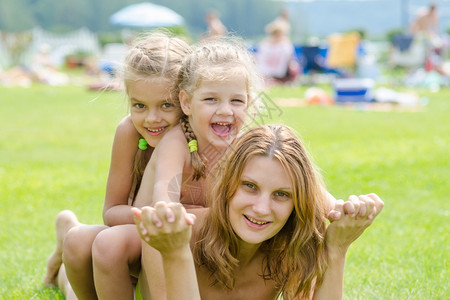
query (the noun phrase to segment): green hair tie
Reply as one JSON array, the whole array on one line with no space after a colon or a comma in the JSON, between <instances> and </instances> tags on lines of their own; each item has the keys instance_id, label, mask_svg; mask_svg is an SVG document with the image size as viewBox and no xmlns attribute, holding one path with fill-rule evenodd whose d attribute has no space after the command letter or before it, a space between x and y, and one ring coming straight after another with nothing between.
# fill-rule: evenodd
<instances>
[{"instance_id":1,"label":"green hair tie","mask_svg":"<svg viewBox=\"0 0 450 300\"><path fill-rule=\"evenodd\" d=\"M188 144L190 153L191 152L194 152L198 150L198 147L197 140L193 139L195 140L191 140Z\"/></svg>"},{"instance_id":2,"label":"green hair tie","mask_svg":"<svg viewBox=\"0 0 450 300\"><path fill-rule=\"evenodd\" d=\"M148 144L146 140L143 138L141 138L139 139L138 148L142 150L146 150L148 148Z\"/></svg>"}]
</instances>

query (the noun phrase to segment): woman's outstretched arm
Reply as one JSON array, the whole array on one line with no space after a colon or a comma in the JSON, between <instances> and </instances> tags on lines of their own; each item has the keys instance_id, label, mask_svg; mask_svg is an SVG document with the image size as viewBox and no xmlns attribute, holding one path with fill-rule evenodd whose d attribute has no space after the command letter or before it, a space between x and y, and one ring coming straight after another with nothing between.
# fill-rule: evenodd
<instances>
[{"instance_id":1,"label":"woman's outstretched arm","mask_svg":"<svg viewBox=\"0 0 450 300\"><path fill-rule=\"evenodd\" d=\"M345 259L346 253L351 243L357 239L364 231L367 227L371 225L376 216L380 213L384 205L383 201L375 194L358 196L350 196L348 201L344 202L341 200L336 201L335 209L334 213L338 212L337 220L331 222L327 229L326 238L326 245L328 257L328 267L321 285L316 288L313 299L342 299L343 295L343 288Z\"/></svg>"},{"instance_id":2,"label":"woman's outstretched arm","mask_svg":"<svg viewBox=\"0 0 450 300\"><path fill-rule=\"evenodd\" d=\"M165 287L158 287L158 299L179 300L201 299L200 298L193 256L189 245L191 236L192 225L195 220L195 216L187 213L182 205L178 203L157 202L154 207L145 207L141 210L134 208L135 217L138 230L143 240L153 248L159 251L163 266ZM153 288L155 280L161 283L160 272L154 268L159 264L154 264L155 260L148 257L149 255L157 259L156 251L144 245L143 260L143 267L147 281L143 284L148 284L150 293L156 293ZM160 278L152 278L155 275Z\"/></svg>"}]
</instances>

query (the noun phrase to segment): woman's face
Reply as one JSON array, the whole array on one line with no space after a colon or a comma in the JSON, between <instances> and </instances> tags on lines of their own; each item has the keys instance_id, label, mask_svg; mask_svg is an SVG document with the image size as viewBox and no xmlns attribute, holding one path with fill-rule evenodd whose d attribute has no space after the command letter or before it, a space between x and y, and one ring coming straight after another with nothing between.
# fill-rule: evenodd
<instances>
[{"instance_id":1,"label":"woman's face","mask_svg":"<svg viewBox=\"0 0 450 300\"><path fill-rule=\"evenodd\" d=\"M294 191L288 176L281 164L277 159L261 156L253 156L247 163L241 176L240 183L234 197L229 204L229 213L231 225L236 234L245 242L251 244L260 244L276 235L283 227L287 221L293 209L293 201L292 196Z\"/></svg>"},{"instance_id":2,"label":"woman's face","mask_svg":"<svg viewBox=\"0 0 450 300\"><path fill-rule=\"evenodd\" d=\"M155 147L165 133L179 121L179 109L169 102L170 82L166 80L161 80L149 81L139 80L129 84L128 89L128 95L130 103L130 112L133 123L137 130L151 147Z\"/></svg>"}]
</instances>

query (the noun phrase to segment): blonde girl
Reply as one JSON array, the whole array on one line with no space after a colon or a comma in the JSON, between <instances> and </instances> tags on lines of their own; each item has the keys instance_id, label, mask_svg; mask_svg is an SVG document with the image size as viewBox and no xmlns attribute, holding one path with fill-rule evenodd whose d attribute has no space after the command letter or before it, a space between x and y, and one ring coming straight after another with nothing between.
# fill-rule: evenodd
<instances>
[{"instance_id":1,"label":"blonde girl","mask_svg":"<svg viewBox=\"0 0 450 300\"><path fill-rule=\"evenodd\" d=\"M139 273L140 265L141 242L134 226L131 209L142 179L143 172L157 144L161 139L174 125L178 124L181 113L178 96L174 91L174 85L184 57L189 54L190 48L183 40L160 33L151 33L137 41L127 54L123 70L125 89L130 103L130 114L119 123L115 134L103 212L104 225L82 225L71 211L64 211L59 214L56 221L57 237L57 248L48 260L47 273L45 279L46 285L58 285L68 299L97 299L97 297L108 299L133 299L133 277ZM93 255L98 258L94 261L97 272L93 272ZM95 255L101 250L101 255Z\"/></svg>"},{"instance_id":2,"label":"blonde girl","mask_svg":"<svg viewBox=\"0 0 450 300\"><path fill-rule=\"evenodd\" d=\"M373 221L383 208L383 202L374 194L350 197L348 202L336 201L337 218L326 228L327 200L320 178L305 149L291 129L283 125L255 127L242 134L228 150L215 171L208 199L211 208L198 209L187 215L182 205L158 201L154 207L145 207L141 210L134 209L137 227L144 241L141 289L144 299L215 299L277 299L280 294L286 299L342 299L342 292L345 254L349 246Z\"/></svg>"},{"instance_id":3,"label":"blonde girl","mask_svg":"<svg viewBox=\"0 0 450 300\"><path fill-rule=\"evenodd\" d=\"M138 206L149 205L157 201L173 201L180 202L187 208L197 208L206 206L204 194L204 177L232 142L241 130L247 117L249 107L254 99L255 91L261 81L251 54L247 51L240 41L229 38L204 41L196 46L184 62L178 76L177 84L181 108L184 114L180 124L176 126L162 138L154 152L144 175L144 180L136 199Z\"/></svg>"}]
</instances>

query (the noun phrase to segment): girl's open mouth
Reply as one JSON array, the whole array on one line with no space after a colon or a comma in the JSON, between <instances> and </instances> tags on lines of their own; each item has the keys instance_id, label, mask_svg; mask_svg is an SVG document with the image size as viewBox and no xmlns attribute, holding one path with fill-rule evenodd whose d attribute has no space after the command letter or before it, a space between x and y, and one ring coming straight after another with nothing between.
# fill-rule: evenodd
<instances>
[{"instance_id":1,"label":"girl's open mouth","mask_svg":"<svg viewBox=\"0 0 450 300\"><path fill-rule=\"evenodd\" d=\"M218 123L212 123L211 126L213 133L220 137L226 137L231 133L232 129L232 124L228 123L216 122Z\"/></svg>"}]
</instances>

